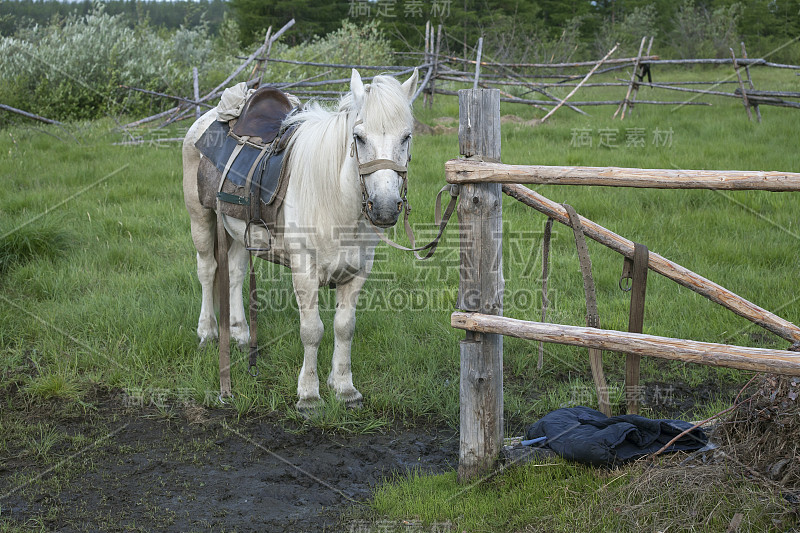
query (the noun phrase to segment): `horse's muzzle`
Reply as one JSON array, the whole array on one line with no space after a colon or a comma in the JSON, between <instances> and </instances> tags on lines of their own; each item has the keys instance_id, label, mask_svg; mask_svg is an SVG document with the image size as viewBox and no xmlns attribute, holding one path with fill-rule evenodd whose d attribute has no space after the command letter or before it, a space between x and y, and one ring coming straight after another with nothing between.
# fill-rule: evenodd
<instances>
[{"instance_id":1,"label":"horse's muzzle","mask_svg":"<svg viewBox=\"0 0 800 533\"><path fill-rule=\"evenodd\" d=\"M365 209L366 214L372 224L381 228L389 228L396 224L403 209L404 203L399 195L393 198L378 198L372 197L368 198Z\"/></svg>"}]
</instances>

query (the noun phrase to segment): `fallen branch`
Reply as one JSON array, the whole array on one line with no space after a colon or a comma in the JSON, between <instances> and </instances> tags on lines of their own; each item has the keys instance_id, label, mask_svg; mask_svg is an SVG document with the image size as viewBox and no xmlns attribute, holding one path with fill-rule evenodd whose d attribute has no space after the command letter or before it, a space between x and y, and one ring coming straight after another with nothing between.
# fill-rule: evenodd
<instances>
[{"instance_id":1,"label":"fallen branch","mask_svg":"<svg viewBox=\"0 0 800 533\"><path fill-rule=\"evenodd\" d=\"M540 120L544 122L553 114L570 98L574 95L577 91L592 75L616 50L620 43L616 43L614 47L596 64L576 87L555 107Z\"/></svg>"},{"instance_id":2,"label":"fallen branch","mask_svg":"<svg viewBox=\"0 0 800 533\"><path fill-rule=\"evenodd\" d=\"M210 108L215 107L200 100L194 100L182 97L167 94L155 91L123 85L119 85L120 88L152 95L166 98L175 100L197 106L197 105L201 105Z\"/></svg>"},{"instance_id":3,"label":"fallen branch","mask_svg":"<svg viewBox=\"0 0 800 533\"><path fill-rule=\"evenodd\" d=\"M147 144L154 144L170 142L181 142L185 139L182 137L178 137L176 138L150 139L142 139L127 141L123 141L112 143L112 145L123 146L127 146Z\"/></svg>"},{"instance_id":4,"label":"fallen branch","mask_svg":"<svg viewBox=\"0 0 800 533\"><path fill-rule=\"evenodd\" d=\"M562 68L579 67L594 66L596 61L573 62L567 63L499 63L488 61L481 61L481 65L491 67L495 66L500 67L523 68ZM633 63L636 58L620 58L606 61L607 64L624 64ZM446 58L456 62L475 64L476 60L471 60L450 56L443 56ZM642 61L651 61L659 59L659 56L646 56L641 58Z\"/></svg>"},{"instance_id":5,"label":"fallen branch","mask_svg":"<svg viewBox=\"0 0 800 533\"><path fill-rule=\"evenodd\" d=\"M246 61L241 65L221 83L201 99L200 101L206 101L213 97L216 92L224 88L240 73L265 50L270 43L274 43L283 33L295 24L295 19L292 19L269 39L269 43L266 43L260 47L248 57Z\"/></svg>"},{"instance_id":6,"label":"fallen branch","mask_svg":"<svg viewBox=\"0 0 800 533\"><path fill-rule=\"evenodd\" d=\"M58 125L62 125L62 123L56 120L50 119L28 112L9 106L4 104L0 104L0 109L8 111L32 119L45 123L49 124Z\"/></svg>"},{"instance_id":7,"label":"fallen branch","mask_svg":"<svg viewBox=\"0 0 800 533\"><path fill-rule=\"evenodd\" d=\"M407 69L407 67L399 66L377 66L365 65L325 63L293 60L269 58L269 62L274 62L298 65L319 67L349 69L370 70L382 70L399 71ZM267 58L258 57L254 60L261 61L267 59ZM235 56L239 59L246 59L249 57L241 56Z\"/></svg>"}]
</instances>

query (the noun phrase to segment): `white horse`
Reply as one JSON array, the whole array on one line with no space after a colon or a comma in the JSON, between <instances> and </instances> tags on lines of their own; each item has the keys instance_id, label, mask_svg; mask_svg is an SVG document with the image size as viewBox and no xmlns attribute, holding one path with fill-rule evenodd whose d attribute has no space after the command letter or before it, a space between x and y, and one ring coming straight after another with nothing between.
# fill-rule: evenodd
<instances>
[{"instance_id":1,"label":"white horse","mask_svg":"<svg viewBox=\"0 0 800 533\"><path fill-rule=\"evenodd\" d=\"M364 85L358 72L353 69L349 92L341 98L337 110L327 110L314 103L286 120L299 125L289 145L286 165L290 179L267 259L290 266L300 317L300 334L304 349L304 358L298 381L298 410L309 410L321 405L317 367L318 348L324 334L318 308L318 288L331 284L336 285L336 308L334 322L335 344L328 384L338 398L351 408L361 406L362 394L352 385L351 350L358 296L372 268L375 247L379 241L376 231L395 225L404 206L406 181L405 169L409 161L413 120L410 104L418 79L417 70L402 84L390 76L376 76L371 85ZM197 172L202 156L194 144L218 116L213 108L195 122L187 133L183 145L183 182L185 203L190 215L192 238L197 251L198 276L202 289L202 303L197 331L201 344L218 337L214 305L216 213L202 206L198 195ZM249 334L241 291L249 256L245 246L245 221L223 216L225 229L229 237L230 307L231 336L241 346L248 346ZM267 232L250 226L250 246L266 247Z\"/></svg>"}]
</instances>

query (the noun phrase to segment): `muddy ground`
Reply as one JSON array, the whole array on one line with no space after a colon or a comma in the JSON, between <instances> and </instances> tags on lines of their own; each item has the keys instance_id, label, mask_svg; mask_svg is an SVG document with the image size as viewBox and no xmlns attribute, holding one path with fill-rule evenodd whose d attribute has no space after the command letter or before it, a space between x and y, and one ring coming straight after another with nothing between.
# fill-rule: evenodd
<instances>
[{"instance_id":1,"label":"muddy ground","mask_svg":"<svg viewBox=\"0 0 800 533\"><path fill-rule=\"evenodd\" d=\"M330 433L268 418L239 418L233 410L183 406L168 410L124 408L111 392L99 394L90 407L55 400L22 406L23 395L6 395L0 408L0 434L7 441L0 457L0 531L9 528L55 531L350 531L353 523L362 523L370 491L385 477L412 469L435 472L449 469L457 463L458 441L452 430L436 429L393 430L364 435Z\"/></svg>"}]
</instances>

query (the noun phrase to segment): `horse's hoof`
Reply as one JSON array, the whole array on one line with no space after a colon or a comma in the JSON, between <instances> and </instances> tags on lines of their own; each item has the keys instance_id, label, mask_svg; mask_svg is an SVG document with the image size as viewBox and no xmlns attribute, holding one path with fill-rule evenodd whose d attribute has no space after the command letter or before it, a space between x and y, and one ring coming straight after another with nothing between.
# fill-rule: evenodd
<instances>
[{"instance_id":1,"label":"horse's hoof","mask_svg":"<svg viewBox=\"0 0 800 533\"><path fill-rule=\"evenodd\" d=\"M359 397L349 400L345 401L345 407L349 410L360 410L363 406L363 398Z\"/></svg>"},{"instance_id":2,"label":"horse's hoof","mask_svg":"<svg viewBox=\"0 0 800 533\"><path fill-rule=\"evenodd\" d=\"M343 393L337 394L337 399L345 404L345 407L348 409L355 410L363 408L363 395L358 391L354 389Z\"/></svg>"},{"instance_id":3,"label":"horse's hoof","mask_svg":"<svg viewBox=\"0 0 800 533\"><path fill-rule=\"evenodd\" d=\"M200 339L199 344L199 348L202 349L208 346L217 340L216 336L209 335L201 338Z\"/></svg>"},{"instance_id":4,"label":"horse's hoof","mask_svg":"<svg viewBox=\"0 0 800 533\"><path fill-rule=\"evenodd\" d=\"M308 419L312 418L316 414L317 414L324 405L324 402L320 399L302 399L297 402L296 407L297 411L303 418Z\"/></svg>"}]
</instances>

